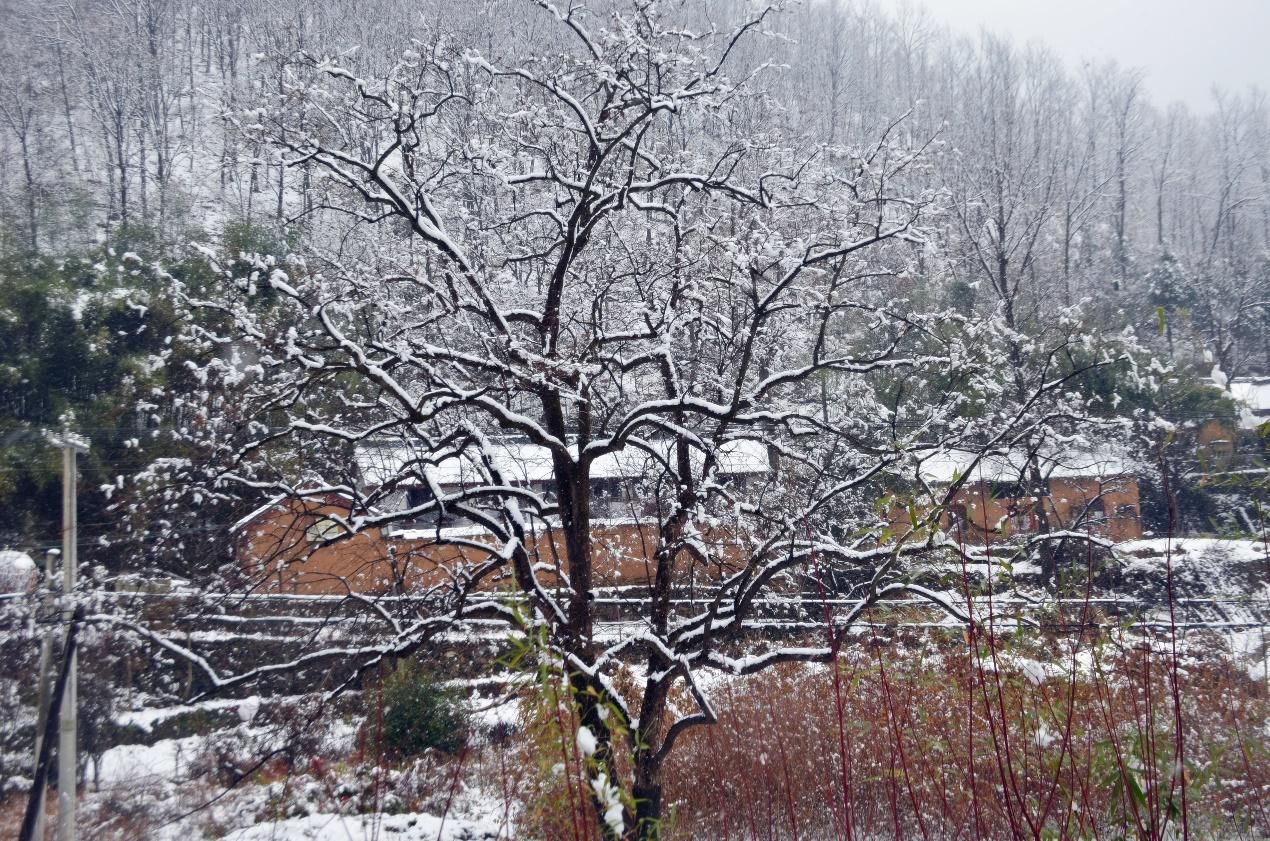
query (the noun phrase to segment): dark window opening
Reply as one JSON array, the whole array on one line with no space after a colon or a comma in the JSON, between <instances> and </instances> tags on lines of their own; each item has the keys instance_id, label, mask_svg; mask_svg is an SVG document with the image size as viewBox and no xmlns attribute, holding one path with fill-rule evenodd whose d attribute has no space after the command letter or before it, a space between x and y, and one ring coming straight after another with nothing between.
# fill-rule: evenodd
<instances>
[{"instance_id":1,"label":"dark window opening","mask_svg":"<svg viewBox=\"0 0 1270 841\"><path fill-rule=\"evenodd\" d=\"M424 486L422 487L412 487L407 490L407 507L413 509L424 505L435 499L429 487Z\"/></svg>"},{"instance_id":2,"label":"dark window opening","mask_svg":"<svg viewBox=\"0 0 1270 841\"><path fill-rule=\"evenodd\" d=\"M449 514L443 514L437 507L431 510L415 513L412 518L411 523L418 526L428 526L449 525L459 519ZM407 509L412 510L431 503L436 499L429 486L415 486L407 489L406 498Z\"/></svg>"},{"instance_id":3,"label":"dark window opening","mask_svg":"<svg viewBox=\"0 0 1270 841\"><path fill-rule=\"evenodd\" d=\"M991 497L995 499L1017 499L1026 495L1023 486L1017 482L998 482L988 482L988 492Z\"/></svg>"}]
</instances>

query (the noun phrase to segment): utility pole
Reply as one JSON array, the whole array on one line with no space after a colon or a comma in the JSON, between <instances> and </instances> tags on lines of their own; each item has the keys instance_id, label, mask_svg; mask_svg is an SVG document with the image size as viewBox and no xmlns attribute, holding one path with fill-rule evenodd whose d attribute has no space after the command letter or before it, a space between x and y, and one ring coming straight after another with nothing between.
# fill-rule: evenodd
<instances>
[{"instance_id":1,"label":"utility pole","mask_svg":"<svg viewBox=\"0 0 1270 841\"><path fill-rule=\"evenodd\" d=\"M54 632L51 628L45 631L41 644L38 681L38 708L35 745L35 784L37 788L37 814L33 837L39 841L44 840L44 798L47 780L40 778L41 765L39 761L44 734L46 729L50 703L50 674L53 656ZM46 616L51 606L51 595L55 570L54 560L58 553L56 549L49 549L45 556L45 565L43 609Z\"/></svg>"},{"instance_id":2,"label":"utility pole","mask_svg":"<svg viewBox=\"0 0 1270 841\"><path fill-rule=\"evenodd\" d=\"M59 712L58 781L58 841L76 841L75 815L77 780L77 654L72 650L66 664L69 671L63 700ZM77 581L77 502L76 495L77 473L76 460L78 454L89 452L89 440L65 431L50 441L63 452L63 596L66 602L64 617L68 627L74 619L73 597Z\"/></svg>"}]
</instances>

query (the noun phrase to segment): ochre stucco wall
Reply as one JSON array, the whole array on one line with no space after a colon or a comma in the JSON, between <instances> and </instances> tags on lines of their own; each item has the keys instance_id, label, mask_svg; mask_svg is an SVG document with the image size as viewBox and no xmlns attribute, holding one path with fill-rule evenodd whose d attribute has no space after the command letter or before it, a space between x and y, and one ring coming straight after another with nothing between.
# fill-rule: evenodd
<instances>
[{"instance_id":1,"label":"ochre stucco wall","mask_svg":"<svg viewBox=\"0 0 1270 841\"><path fill-rule=\"evenodd\" d=\"M1116 477L1105 479L1080 477L1050 479L1049 493L1041 502L1051 530L1072 529L1087 530L1115 541L1133 540L1142 536L1138 482L1134 477ZM1012 533L1037 531L1039 518L1034 498L994 498L982 482L962 488L950 504L951 511L964 510L966 520L965 539L978 543L984 542L988 534L1003 524ZM1082 520L1082 515L1095 500L1102 502L1103 513L1091 512ZM953 513L946 513L941 519L941 528L951 528Z\"/></svg>"},{"instance_id":2,"label":"ochre stucco wall","mask_svg":"<svg viewBox=\"0 0 1270 841\"><path fill-rule=\"evenodd\" d=\"M385 538L380 529L369 529L326 545L314 545L306 535L312 525L333 513L347 513L339 503L302 503L295 501L272 506L240 529L237 535L237 557L252 586L259 592L309 594L418 592L426 588L450 586L453 570L482 561L485 555L478 550L436 543L430 540ZM651 558L657 544L657 528L650 524L597 525L593 530L594 586L601 587L647 582L652 572ZM568 557L559 541L544 533L531 539L530 550L539 568L538 575L548 587L558 583L553 569L567 570ZM720 537L705 536L715 556L727 562L736 560L736 549ZM513 587L509 570L484 584L484 588ZM686 575L691 565L686 559L679 563Z\"/></svg>"}]
</instances>

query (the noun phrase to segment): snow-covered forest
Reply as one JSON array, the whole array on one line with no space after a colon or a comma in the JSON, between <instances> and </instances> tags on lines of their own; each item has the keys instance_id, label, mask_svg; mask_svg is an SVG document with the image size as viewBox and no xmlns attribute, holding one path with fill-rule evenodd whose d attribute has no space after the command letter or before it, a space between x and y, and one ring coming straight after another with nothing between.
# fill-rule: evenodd
<instances>
[{"instance_id":1,"label":"snow-covered forest","mask_svg":"<svg viewBox=\"0 0 1270 841\"><path fill-rule=\"evenodd\" d=\"M0 161L0 692L12 714L0 733L0 833L25 840L41 808L52 831L68 808L64 784L39 800L59 699L78 710L79 828L84 837L554 839L1261 838L1270 833L1267 457L1270 417L1270 103L1264 90L1217 90L1202 113L1150 100L1140 71L1108 61L1075 69L1042 46L948 31L916 7L893 13L866 2L442 0L308 3L157 0L48 4L3 4ZM63 525L69 432L88 439L78 459L77 532ZM78 581L50 555L75 545Z\"/></svg>"}]
</instances>

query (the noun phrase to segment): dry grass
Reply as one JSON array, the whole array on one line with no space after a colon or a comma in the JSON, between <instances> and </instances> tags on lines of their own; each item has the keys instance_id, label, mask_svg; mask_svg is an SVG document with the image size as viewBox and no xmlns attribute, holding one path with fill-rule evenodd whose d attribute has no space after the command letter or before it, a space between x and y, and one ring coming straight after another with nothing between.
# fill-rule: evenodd
<instances>
[{"instance_id":1,"label":"dry grass","mask_svg":"<svg viewBox=\"0 0 1270 841\"><path fill-rule=\"evenodd\" d=\"M825 839L1158 839L1181 836L1183 810L1190 837L1228 840L1270 838L1270 751L1266 738L1270 707L1265 684L1255 683L1223 656L1215 639L1206 657L1189 656L1175 665L1167 645L1018 636L973 639L958 632L865 636L845 643L836 674L827 666L784 666L749 679L720 681L712 690L721 721L685 735L666 769L666 841L821 841ZM366 741L336 755L310 739L253 767L244 807L262 821L313 810L351 813L389 811L451 812L460 784L477 784L486 803L497 802L512 840L599 841L574 734L578 726L556 678L531 684L517 729L486 738L460 757L431 756L395 764L366 752ZM95 839L146 838L173 805L163 792L137 789L94 798L82 811ZM179 797L189 807L224 790L216 768L243 767L253 746L228 734L208 741L194 764L204 772ZM15 838L25 799L14 792L0 803L0 838ZM192 819L212 838L226 830L213 809ZM1177 712L1181 711L1183 773L1178 773Z\"/></svg>"},{"instance_id":2,"label":"dry grass","mask_svg":"<svg viewBox=\"0 0 1270 841\"><path fill-rule=\"evenodd\" d=\"M1175 773L1177 753L1170 657L1141 647L1086 646L1076 660L1054 641L971 646L960 635L903 652L882 644L854 648L840 660L841 716L829 668L784 668L759 680L729 684L722 691L720 723L684 739L667 774L674 811L672 838L764 839L885 838L973 839L1160 838L1181 829L1184 782L1187 830L1196 838L1265 838L1270 832L1270 754L1263 739L1269 710L1265 691L1219 656L1178 664L1185 776Z\"/></svg>"}]
</instances>

